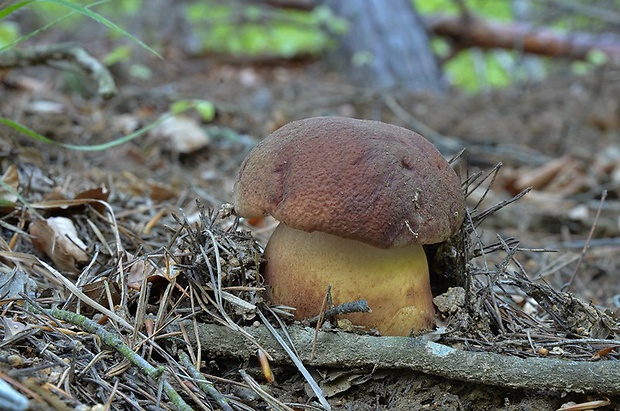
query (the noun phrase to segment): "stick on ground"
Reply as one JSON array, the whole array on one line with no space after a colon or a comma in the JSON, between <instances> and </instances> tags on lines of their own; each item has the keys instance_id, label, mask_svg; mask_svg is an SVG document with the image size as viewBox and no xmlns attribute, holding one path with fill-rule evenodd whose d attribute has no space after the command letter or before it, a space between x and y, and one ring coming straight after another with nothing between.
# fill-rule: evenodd
<instances>
[{"instance_id":1,"label":"stick on ground","mask_svg":"<svg viewBox=\"0 0 620 411\"><path fill-rule=\"evenodd\" d=\"M594 392L609 395L620 395L620 367L617 360L593 361L572 361L549 358L521 358L483 352L475 352L458 350L420 338L396 337L379 337L341 332L334 333L320 332L314 357L310 359L315 329L296 326L289 326L288 331L302 361L307 365L344 368L361 367L388 369L408 369L450 379L518 389L552 390L578 392ZM239 334L230 332L229 328L212 324L198 324L197 332L206 355L248 360L256 354L255 346ZM291 360L265 327L248 327L244 330L261 342L277 364L290 363ZM194 327L191 321L184 324L188 329Z\"/></svg>"},{"instance_id":2,"label":"stick on ground","mask_svg":"<svg viewBox=\"0 0 620 411\"><path fill-rule=\"evenodd\" d=\"M110 98L117 94L117 89L112 76L108 69L100 62L78 45L70 43L61 43L51 45L33 46L21 49L16 49L3 52L0 58L0 68L10 68L39 65L48 65L53 66L63 63L68 66L76 67L82 70L89 76L97 82L98 92L104 98Z\"/></svg>"}]
</instances>

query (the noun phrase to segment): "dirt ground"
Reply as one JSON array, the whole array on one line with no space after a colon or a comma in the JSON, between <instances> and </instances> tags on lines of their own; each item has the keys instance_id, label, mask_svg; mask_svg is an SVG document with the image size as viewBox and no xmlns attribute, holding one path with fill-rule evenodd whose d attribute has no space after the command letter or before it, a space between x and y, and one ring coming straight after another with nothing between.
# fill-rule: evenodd
<instances>
[{"instance_id":1,"label":"dirt ground","mask_svg":"<svg viewBox=\"0 0 620 411\"><path fill-rule=\"evenodd\" d=\"M120 93L107 102L96 96L88 79L43 68L5 71L0 86L0 116L15 120L51 139L68 144L98 144L123 136L159 118L175 100L198 98L214 102L218 114L210 124L201 123L194 111L185 114L209 135L209 142L199 149L179 153L179 141L152 132L119 146L99 151L75 151L43 144L3 126L0 130L0 173L16 167L20 179L14 187L38 212L15 206L2 207L2 276L21 268L29 273L33 265L6 254L10 252L34 256L48 262L74 282L89 260L77 264L79 271L62 270L59 262L32 244L28 231L36 216L69 216L75 221L92 257L97 242L98 263L88 267L100 277L113 277L115 256L102 244L113 235L101 228L106 220L99 211L60 204L36 209L46 201L68 201L93 189L114 210L127 260L144 255L151 256L174 247L184 214L190 223L199 220L196 198L209 210L231 201L233 181L240 163L255 143L288 121L319 115L339 115L380 120L415 129L433 141L448 159L466 148L461 160L464 179L479 172L488 173L501 161L496 178L471 186L468 202L472 215L504 201L530 186L535 188L524 197L482 220L470 237L488 247L502 239L521 248L514 254L521 267L506 259L505 249L467 261L477 272L497 270L505 261L511 270L523 270L532 282L543 282L558 291L575 275L568 291L613 317L620 307L619 252L620 162L620 70L603 67L587 76L575 77L566 69L556 69L548 79L469 97L453 90L444 96L358 89L317 61L226 61L212 57L189 61L172 59L157 63L152 81L131 80L124 67L115 67ZM507 388L457 381L404 370L349 370L351 378L334 377L342 370L318 369L313 375L332 393L328 399L334 410L556 410L566 404L611 400L602 410L620 409L620 399L606 394ZM45 344L55 344L58 358L71 359L70 344L52 331L12 341L4 323L5 344L0 344L0 372L30 388L62 380L64 393L50 390L68 410L81 403L90 406L105 403L116 382L110 409L153 409L150 395L131 385L131 381L142 381L130 367L115 373L99 370L101 389L83 382L66 383L41 353ZM268 403L241 384L237 370L244 367L276 398L284 403L307 404L311 402L304 379L293 366L272 365L277 383L267 384L256 360L240 361L223 357L203 358L202 371L215 378L217 389L242 400L247 409L269 409ZM46 309L68 295L61 284L38 272L32 297ZM504 333L496 329L493 341L472 334L470 348L526 357L537 353L500 348L498 341L509 340L510 323ZM27 315L17 297L0 297L4 317L41 328L46 322ZM513 290L513 313L522 310L532 317L548 319L538 301L523 291ZM274 223L267 219L249 225L242 220L240 230L250 231L263 246ZM125 303L127 321L134 323L140 291L134 291ZM45 395L32 403L32 409L62 409ZM611 348L601 361L618 361L614 333L607 333ZM566 349L566 357L586 360L597 351ZM441 343L464 346L462 329ZM78 339L95 353L103 348L81 333ZM154 363L167 363L164 355L142 351ZM157 313L158 300L150 298L146 313ZM548 335L576 337L553 328ZM151 292L166 288L153 279ZM105 365L118 363L107 353ZM18 355L21 366L6 359ZM179 344L161 338L164 346ZM87 358L75 363L86 366ZM233 319L244 323L243 315Z\"/></svg>"}]
</instances>

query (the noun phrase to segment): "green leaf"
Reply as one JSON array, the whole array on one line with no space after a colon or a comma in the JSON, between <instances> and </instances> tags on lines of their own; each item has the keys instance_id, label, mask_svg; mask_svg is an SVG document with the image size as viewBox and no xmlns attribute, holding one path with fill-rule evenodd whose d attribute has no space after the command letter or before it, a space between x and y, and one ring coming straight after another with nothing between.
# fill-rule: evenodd
<instances>
[{"instance_id":1,"label":"green leaf","mask_svg":"<svg viewBox=\"0 0 620 411\"><path fill-rule=\"evenodd\" d=\"M5 18L14 12L22 8L27 6L36 1L37 0L24 0L26 1L21 1L14 4L1 9L0 10L0 19L4 19Z\"/></svg>"},{"instance_id":2,"label":"green leaf","mask_svg":"<svg viewBox=\"0 0 620 411\"><path fill-rule=\"evenodd\" d=\"M46 30L55 25L60 23L65 20L74 15L78 13L75 12L71 12L27 34L18 38L13 42L2 47L0 47L0 52L12 48L18 44L31 38ZM37 0L28 0L15 5L16 6L24 7L31 4ZM87 6L88 7L94 7L110 0L100 0ZM2 19L2 12L7 11L8 7L7 9L0 10L0 19Z\"/></svg>"},{"instance_id":3,"label":"green leaf","mask_svg":"<svg viewBox=\"0 0 620 411\"><path fill-rule=\"evenodd\" d=\"M214 104L207 100L202 100L196 99L194 100L179 100L174 102L170 107L170 112L174 115L187 111L192 108L196 110L199 114L203 122L211 122L214 118L216 113L216 109Z\"/></svg>"},{"instance_id":4,"label":"green leaf","mask_svg":"<svg viewBox=\"0 0 620 411\"><path fill-rule=\"evenodd\" d=\"M591 71L592 67L592 65L586 62L582 61L575 61L571 63L571 70L574 75L578 76L582 76L587 74Z\"/></svg>"},{"instance_id":5,"label":"green leaf","mask_svg":"<svg viewBox=\"0 0 620 411\"><path fill-rule=\"evenodd\" d=\"M20 27L17 23L9 21L4 22L0 22L0 46L4 46L13 43L19 36Z\"/></svg>"},{"instance_id":6,"label":"green leaf","mask_svg":"<svg viewBox=\"0 0 620 411\"><path fill-rule=\"evenodd\" d=\"M197 100L195 108L200 115L202 120L205 122L211 122L215 118L216 110L215 106L212 102L204 100Z\"/></svg>"},{"instance_id":7,"label":"green leaf","mask_svg":"<svg viewBox=\"0 0 620 411\"><path fill-rule=\"evenodd\" d=\"M599 66L603 65L608 62L609 58L607 54L601 50L597 49L590 50L587 54L586 60L596 66Z\"/></svg>"},{"instance_id":8,"label":"green leaf","mask_svg":"<svg viewBox=\"0 0 620 411\"><path fill-rule=\"evenodd\" d=\"M143 80L149 80L152 76L152 71L148 66L140 64L132 64L129 68L129 73L132 77Z\"/></svg>"},{"instance_id":9,"label":"green leaf","mask_svg":"<svg viewBox=\"0 0 620 411\"><path fill-rule=\"evenodd\" d=\"M103 60L103 65L110 66L123 61L128 61L131 55L131 48L126 45L122 45L116 47L105 56Z\"/></svg>"},{"instance_id":10,"label":"green leaf","mask_svg":"<svg viewBox=\"0 0 620 411\"><path fill-rule=\"evenodd\" d=\"M343 30L347 23L339 19L327 8L318 6L313 12L294 10L270 10L266 13L263 6L250 6L242 10L227 2L218 3L206 0L191 4L188 8L188 15L197 36L202 40L204 49L212 52L242 55L276 54L285 57L289 57L302 53L318 53L328 46L330 39L324 27L328 27L332 31Z\"/></svg>"},{"instance_id":11,"label":"green leaf","mask_svg":"<svg viewBox=\"0 0 620 411\"><path fill-rule=\"evenodd\" d=\"M176 115L186 111L192 108L194 105L193 101L189 100L178 100L173 103L170 107L170 112L174 115Z\"/></svg>"},{"instance_id":12,"label":"green leaf","mask_svg":"<svg viewBox=\"0 0 620 411\"><path fill-rule=\"evenodd\" d=\"M88 8L71 2L67 0L34 0L38 3L49 2L62 5L69 9L86 16L106 26L114 31L118 32L135 42L153 54L161 58L161 56L153 49L114 23L97 13L92 11Z\"/></svg>"}]
</instances>

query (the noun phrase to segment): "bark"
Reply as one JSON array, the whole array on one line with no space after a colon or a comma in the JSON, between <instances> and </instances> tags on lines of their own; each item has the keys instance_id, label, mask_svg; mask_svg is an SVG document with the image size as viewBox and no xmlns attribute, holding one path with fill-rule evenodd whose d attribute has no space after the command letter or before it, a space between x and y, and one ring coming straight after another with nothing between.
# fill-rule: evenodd
<instances>
[{"instance_id":1,"label":"bark","mask_svg":"<svg viewBox=\"0 0 620 411\"><path fill-rule=\"evenodd\" d=\"M349 31L339 39L339 47L330 57L330 62L342 73L350 77L355 82L366 87L397 87L412 90L428 90L439 91L445 88L438 63L430 48L429 39L423 22L413 7L410 0L394 0L387 2L380 0L324 0L324 4L328 5L335 13L349 23Z\"/></svg>"}]
</instances>

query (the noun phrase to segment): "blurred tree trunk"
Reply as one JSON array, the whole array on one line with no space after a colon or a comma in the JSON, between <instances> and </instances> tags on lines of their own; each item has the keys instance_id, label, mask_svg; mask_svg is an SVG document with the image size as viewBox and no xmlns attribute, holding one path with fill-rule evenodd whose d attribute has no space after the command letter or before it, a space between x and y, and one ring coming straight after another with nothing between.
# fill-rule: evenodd
<instances>
[{"instance_id":1,"label":"blurred tree trunk","mask_svg":"<svg viewBox=\"0 0 620 411\"><path fill-rule=\"evenodd\" d=\"M338 16L349 22L349 30L340 40L339 48L330 57L330 61L339 71L348 75L358 84L369 87L389 87L394 86L411 90L423 90L442 91L445 86L440 67L430 48L429 39L423 22L413 7L411 0L323 0L323 4L328 5Z\"/></svg>"},{"instance_id":2,"label":"blurred tree trunk","mask_svg":"<svg viewBox=\"0 0 620 411\"><path fill-rule=\"evenodd\" d=\"M139 38L162 52L165 56L169 53L178 53L191 54L195 53L198 47L197 42L193 34L190 22L188 21L187 8L190 1L186 0L149 0L144 2L144 6L139 14L130 18L125 27L132 29L134 33L137 33Z\"/></svg>"}]
</instances>

